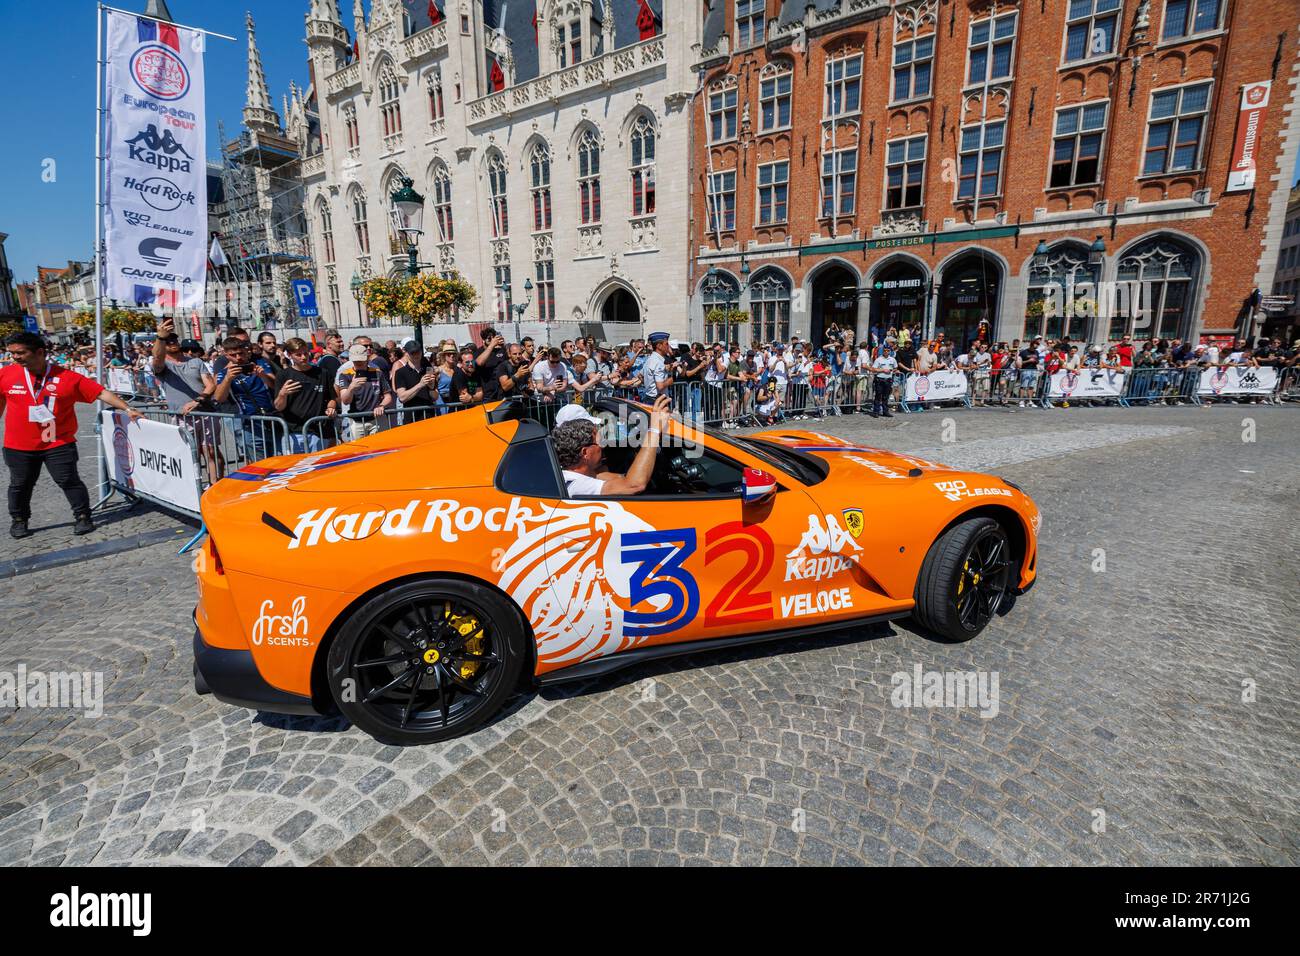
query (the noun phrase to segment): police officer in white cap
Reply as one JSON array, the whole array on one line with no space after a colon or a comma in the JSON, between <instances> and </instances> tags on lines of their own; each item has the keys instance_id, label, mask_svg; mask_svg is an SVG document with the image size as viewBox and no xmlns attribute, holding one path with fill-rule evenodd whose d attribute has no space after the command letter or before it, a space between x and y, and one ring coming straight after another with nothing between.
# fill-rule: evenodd
<instances>
[{"instance_id":1,"label":"police officer in white cap","mask_svg":"<svg viewBox=\"0 0 1300 956\"><path fill-rule=\"evenodd\" d=\"M672 351L668 332L657 331L650 334L648 340L652 350L642 368L642 398L648 403L653 404L660 395L667 393L672 381L668 368L668 358Z\"/></svg>"}]
</instances>

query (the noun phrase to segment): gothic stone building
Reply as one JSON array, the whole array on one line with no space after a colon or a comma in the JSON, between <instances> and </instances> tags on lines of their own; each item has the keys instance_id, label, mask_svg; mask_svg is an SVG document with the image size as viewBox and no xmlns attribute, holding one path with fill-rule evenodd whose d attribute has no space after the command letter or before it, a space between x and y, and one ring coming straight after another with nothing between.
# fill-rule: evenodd
<instances>
[{"instance_id":1,"label":"gothic stone building","mask_svg":"<svg viewBox=\"0 0 1300 956\"><path fill-rule=\"evenodd\" d=\"M1255 291L1269 289L1282 236L1289 178L1300 147L1300 34L1293 0L712 0L696 65L703 87L692 111L695 147L690 216L692 329L701 334L707 309L732 300L751 312L753 340L784 339L794 331L818 341L831 321L866 329L920 323L964 343L981 334L995 340L1038 335L1102 343L1128 333L1188 338L1256 332L1260 318ZM1094 318L1087 305L1062 315L1040 307L1049 285L1083 281L1146 280L1148 317L1122 312ZM1259 166L1254 187L1228 191L1234 148L1252 150ZM1243 94L1260 104L1263 81L1272 93L1257 123L1237 129Z\"/></svg>"},{"instance_id":2,"label":"gothic stone building","mask_svg":"<svg viewBox=\"0 0 1300 956\"><path fill-rule=\"evenodd\" d=\"M393 230L389 197L408 176L426 200L419 260L437 271L457 270L480 290L482 301L471 320L502 322L514 319L513 304L529 303L521 318L528 331L539 323L638 322L684 332L686 325L686 226L691 43L703 20L685 0L529 0L373 0L368 18L356 0L349 32L333 0L312 0L306 28L312 75L308 94L320 125L319 148L303 158L301 166L323 317L330 323L349 322L352 279L399 273L406 267L406 244Z\"/></svg>"}]
</instances>

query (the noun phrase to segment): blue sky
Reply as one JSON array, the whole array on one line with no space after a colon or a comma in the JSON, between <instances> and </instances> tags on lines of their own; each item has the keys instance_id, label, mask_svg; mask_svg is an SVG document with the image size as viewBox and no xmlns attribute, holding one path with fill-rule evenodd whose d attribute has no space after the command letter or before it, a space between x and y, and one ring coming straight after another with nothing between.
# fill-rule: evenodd
<instances>
[{"instance_id":1,"label":"blue sky","mask_svg":"<svg viewBox=\"0 0 1300 956\"><path fill-rule=\"evenodd\" d=\"M0 35L5 37L5 74L8 79L0 112L0 126L7 134L0 155L0 182L5 183L0 208L0 231L10 234L5 248L18 281L33 279L37 265L58 266L70 258L89 259L93 242L95 9L93 0L0 0ZM168 6L177 21L237 37L237 41L211 40L206 61L209 155L215 155L217 120L224 120L229 134L237 132L245 94L246 70L245 9L252 12L274 108L280 110L281 96L292 79L305 86L307 51L303 37L308 0L169 0ZM42 182L43 163L49 158L57 162L55 182ZM123 0L115 5L127 10L144 10L145 0ZM345 4L345 23L350 21L351 4ZM1300 177L1300 163L1292 178Z\"/></svg>"},{"instance_id":2,"label":"blue sky","mask_svg":"<svg viewBox=\"0 0 1300 956\"><path fill-rule=\"evenodd\" d=\"M0 110L0 126L6 133L0 153L0 232L9 233L4 247L18 282L35 278L36 265L61 266L69 259L90 259L94 234L95 4L92 0L0 0L0 36L5 36L5 88ZM307 48L304 41L304 19L310 0L167 0L176 21L236 37L236 42L211 39L206 58L209 156L216 156L217 120L225 121L228 136L238 132L246 85L245 10L252 12L274 108L281 110L281 97L291 79L305 87L307 75ZM143 11L147 0L120 0L109 5L132 11ZM55 159L55 182L42 182L42 165L46 159Z\"/></svg>"}]
</instances>

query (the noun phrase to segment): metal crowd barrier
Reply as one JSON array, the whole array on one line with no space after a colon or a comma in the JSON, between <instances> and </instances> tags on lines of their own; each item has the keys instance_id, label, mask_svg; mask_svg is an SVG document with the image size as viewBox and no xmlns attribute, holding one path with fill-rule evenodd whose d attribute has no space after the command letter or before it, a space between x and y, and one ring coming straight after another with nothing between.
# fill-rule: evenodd
<instances>
[{"instance_id":1,"label":"metal crowd barrier","mask_svg":"<svg viewBox=\"0 0 1300 956\"><path fill-rule=\"evenodd\" d=\"M1127 408L1136 404L1145 405L1166 405L1201 404L1197 392L1200 374L1200 367L1180 368L1130 368L1119 404Z\"/></svg>"},{"instance_id":2,"label":"metal crowd barrier","mask_svg":"<svg viewBox=\"0 0 1300 956\"><path fill-rule=\"evenodd\" d=\"M1300 402L1300 366L1292 366L1281 369L1277 386L1274 397L1277 403L1292 402Z\"/></svg>"}]
</instances>

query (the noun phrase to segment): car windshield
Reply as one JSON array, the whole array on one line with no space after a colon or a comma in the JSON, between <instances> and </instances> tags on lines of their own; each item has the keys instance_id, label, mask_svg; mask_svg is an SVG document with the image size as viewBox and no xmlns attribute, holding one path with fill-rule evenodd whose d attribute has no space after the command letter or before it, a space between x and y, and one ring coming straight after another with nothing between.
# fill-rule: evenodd
<instances>
[{"instance_id":1,"label":"car windshield","mask_svg":"<svg viewBox=\"0 0 1300 956\"><path fill-rule=\"evenodd\" d=\"M674 418L686 428L695 428L722 443L740 450L798 478L806 486L818 485L829 474L829 467L823 460L770 441L758 438L746 438L730 435L706 425L692 425L684 420L679 412L674 412Z\"/></svg>"}]
</instances>

